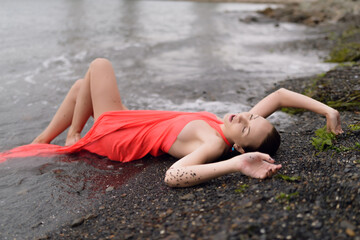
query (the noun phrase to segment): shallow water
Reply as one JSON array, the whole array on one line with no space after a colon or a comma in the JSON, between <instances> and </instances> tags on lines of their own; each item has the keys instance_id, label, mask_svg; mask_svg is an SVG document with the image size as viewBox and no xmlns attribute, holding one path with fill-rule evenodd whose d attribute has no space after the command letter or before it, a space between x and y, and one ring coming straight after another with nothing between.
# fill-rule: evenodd
<instances>
[{"instance_id":1,"label":"shallow water","mask_svg":"<svg viewBox=\"0 0 360 240\"><path fill-rule=\"evenodd\" d=\"M0 151L30 142L46 126L73 82L83 76L89 63L96 57L106 57L113 62L120 90L125 103L130 109L158 109L195 111L206 110L221 115L228 112L244 111L249 109L253 99L263 95L264 91L276 82L287 78L311 75L330 69L331 65L321 63L321 52L311 50L305 51L294 48L291 43L319 37L320 33L306 27L289 23L281 23L278 27L271 21L246 22L241 20L257 15L255 11L266 7L266 5L247 4L174 2L164 1L109 0L104 4L94 0L84 1L63 0L59 1L36 0L32 1L18 0L3 0L0 14ZM101 162L106 160L84 154L86 157L63 156L46 159L37 158L19 159L3 164L0 168L0 238L38 236L68 222L81 212L89 208L111 183L122 184L129 176L123 172L136 173L141 166L127 171L118 171L120 167L125 169L133 167ZM290 119L283 114L277 114L271 120L284 126ZM63 134L54 143L61 144L65 141ZM96 166L88 163L85 159L92 159Z\"/></svg>"}]
</instances>

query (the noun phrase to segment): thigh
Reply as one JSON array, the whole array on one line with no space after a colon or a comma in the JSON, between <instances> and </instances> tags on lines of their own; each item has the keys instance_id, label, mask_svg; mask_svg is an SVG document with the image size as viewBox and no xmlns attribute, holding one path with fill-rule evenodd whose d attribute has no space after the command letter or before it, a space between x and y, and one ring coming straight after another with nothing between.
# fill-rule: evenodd
<instances>
[{"instance_id":1,"label":"thigh","mask_svg":"<svg viewBox=\"0 0 360 240\"><path fill-rule=\"evenodd\" d=\"M120 93L118 88L114 71L112 65L109 60L103 59L96 59L91 63L89 72L88 72L90 80L90 86L91 96L93 107L94 117L95 121L102 113L110 111L127 110L127 109L122 103Z\"/></svg>"}]
</instances>

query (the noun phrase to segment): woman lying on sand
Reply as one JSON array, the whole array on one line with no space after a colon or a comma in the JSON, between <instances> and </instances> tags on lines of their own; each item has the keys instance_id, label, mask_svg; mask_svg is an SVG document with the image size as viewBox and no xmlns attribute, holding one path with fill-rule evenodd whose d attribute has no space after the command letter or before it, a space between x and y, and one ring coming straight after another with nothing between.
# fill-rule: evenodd
<instances>
[{"instance_id":1,"label":"woman lying on sand","mask_svg":"<svg viewBox=\"0 0 360 240\"><path fill-rule=\"evenodd\" d=\"M328 130L336 134L342 133L339 112L311 98L283 89L278 90L262 100L248 112L226 115L221 119L210 113L206 112L192 113L143 110L128 110L122 103L115 76L111 63L105 59L96 59L91 64L84 78L77 81L70 90L47 128L34 140L32 144L16 148L0 155L0 160L12 157L21 157L33 155L47 155L57 153L70 153L84 149L117 161L126 162L141 158L149 153L154 156L166 153L180 159L167 170L165 177L165 183L172 187L186 187L195 185L226 174L238 172L254 178L264 178L272 176L280 169L282 165L276 165L270 155L274 154L280 145L280 136L271 123L264 119L281 107L303 108L317 113L326 116ZM65 147L48 144L56 137L69 127ZM90 116L94 116L95 124L82 139L80 133ZM223 161L213 162L234 149L242 154Z\"/></svg>"}]
</instances>

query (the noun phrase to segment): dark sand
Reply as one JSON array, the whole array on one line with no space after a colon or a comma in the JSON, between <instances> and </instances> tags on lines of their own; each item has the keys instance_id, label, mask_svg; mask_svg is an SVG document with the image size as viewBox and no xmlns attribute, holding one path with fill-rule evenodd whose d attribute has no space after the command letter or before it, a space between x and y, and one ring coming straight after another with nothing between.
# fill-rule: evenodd
<instances>
[{"instance_id":1,"label":"dark sand","mask_svg":"<svg viewBox=\"0 0 360 240\"><path fill-rule=\"evenodd\" d=\"M134 178L130 178L126 184L115 186L104 193L103 199L98 202L95 208L81 214L74 221L43 237L51 239L355 239L360 240L360 151L337 152L333 150L318 152L310 143L315 130L325 125L325 119L313 113L305 112L294 116L295 122L288 128L281 132L282 144L275 157L277 163L281 163L283 167L280 173L292 177L297 177L297 181L287 181L278 177L262 180L252 179L240 174L231 174L198 186L184 189L173 189L164 185L163 180L166 169L176 160L166 156L155 159L150 157L136 162L132 166L141 170ZM350 91L359 91L360 68L358 64L348 67L338 68L326 74L322 81L329 82L337 96L345 96ZM344 133L336 139L335 146L353 146L355 142L360 143L360 131L350 131L348 125L359 123L360 115L359 110L341 111ZM313 77L300 79L289 79L273 87L269 92L281 86L301 92L313 82ZM327 39L319 39L317 44L308 47L324 46L331 47Z\"/></svg>"}]
</instances>

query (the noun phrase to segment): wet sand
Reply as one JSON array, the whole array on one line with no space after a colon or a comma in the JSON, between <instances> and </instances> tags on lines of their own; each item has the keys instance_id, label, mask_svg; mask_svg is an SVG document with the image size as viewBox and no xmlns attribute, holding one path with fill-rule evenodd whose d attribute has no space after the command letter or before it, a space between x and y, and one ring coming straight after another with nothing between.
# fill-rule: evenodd
<instances>
[{"instance_id":1,"label":"wet sand","mask_svg":"<svg viewBox=\"0 0 360 240\"><path fill-rule=\"evenodd\" d=\"M325 124L324 119L308 112L288 118L294 121L288 127L281 129L283 143L274 159L284 165L281 174L297 178L292 182L276 177L262 181L248 178L238 174L229 175L199 186L185 189L172 189L165 186L163 179L166 169L176 160L167 156L156 158L149 157L126 165L112 162L84 152L70 156L60 156L54 161L41 163L38 159L26 159L28 164L37 163L30 169L20 168L20 172L25 175L17 181L16 189L21 188L16 194L17 198L28 197L25 187L43 189L42 194L36 197L38 213L43 214L38 222L29 221L32 234L40 232L43 239L188 239L192 238L205 239L343 239L359 235L359 162L359 152L351 151L338 153L332 150L318 154L310 142L315 130ZM154 87L169 97L197 99L201 96L205 99L221 99L223 87L231 87L232 82L225 83L209 77L212 84L201 81L194 82L189 88L184 90L185 94L179 93L171 84L162 90L156 82ZM354 142L359 142L359 132L351 132L347 126L359 122L359 112L342 112L345 134L337 139L337 145L351 146ZM327 48L327 39L322 36L317 39L293 42L290 47L297 50ZM358 67L354 66L350 70L334 71L338 79L339 92L344 91L348 80L360 75ZM302 92L307 83L311 84L311 77L265 87L268 92L282 86ZM54 195L53 211L48 214L40 210L48 205L46 195ZM60 224L52 231L46 231L49 227L48 217ZM37 178L31 182L31 173L43 178L45 183L39 186ZM264 96L265 92L247 100L252 103ZM161 45L154 50L163 50L169 45ZM135 48L127 54L136 54L139 50ZM206 92L188 91L207 88ZM14 223L23 220L14 218ZM356 84L349 87L356 90ZM87 172L81 172L85 169L92 169ZM233 79L231 74L225 78ZM283 51L288 51L288 44ZM235 88L241 89L241 84ZM55 212L61 207L61 212ZM225 68L224 73L230 71ZM50 182L54 178L56 183Z\"/></svg>"},{"instance_id":2,"label":"wet sand","mask_svg":"<svg viewBox=\"0 0 360 240\"><path fill-rule=\"evenodd\" d=\"M325 125L325 119L313 113L307 112L293 115L294 122L287 128L281 131L282 144L275 158L277 163L281 163L283 167L280 174L290 177L286 178L279 176L264 180L251 179L240 174L232 174L195 187L183 189L170 189L163 184L163 177L166 169L176 160L168 157L143 159L135 163L141 166L148 160L153 162L125 184L105 193L102 200L91 210L79 216L67 225L43 237L53 239L75 238L92 239L356 239L360 239L360 150L339 151L331 150L320 152L312 146L311 141L315 130ZM323 75L322 84L330 83L338 97L345 96L350 91L360 91L358 79L360 75L360 64L335 68ZM337 147L351 147L360 142L360 130L351 130L349 126L360 122L359 108L341 112L343 133L333 144ZM289 79L279 83L268 89L268 93L282 86L303 93L307 87L313 84L315 76L298 79ZM320 46L324 39L319 39Z\"/></svg>"},{"instance_id":3,"label":"wet sand","mask_svg":"<svg viewBox=\"0 0 360 240\"><path fill-rule=\"evenodd\" d=\"M325 124L324 118L310 112L306 112L292 117L297 120L289 127L281 132L282 144L275 158L277 163L281 163L283 167L279 173L294 179L289 181L279 176L264 180L251 179L240 174L231 174L198 186L184 189L173 189L165 186L163 179L166 170L175 160L168 157L155 159L150 157L133 163L141 167L148 161L152 162L133 177L126 184L107 191L94 208L80 215L58 230L43 237L51 239L202 239L347 239L351 237L359 238L360 226L360 196L358 192L360 187L360 151L337 152L333 149L322 153L315 150L310 141L314 135L314 131ZM343 129L345 133L337 138L336 146L352 146L356 142L360 143L360 131L351 131L348 125L359 123L360 115L357 111L341 112ZM342 69L332 71L328 78L338 75L339 87L350 79L360 75L360 65L349 71ZM300 92L305 86L293 80L287 80L275 86L291 88ZM310 84L313 79L309 78L302 83Z\"/></svg>"}]
</instances>

